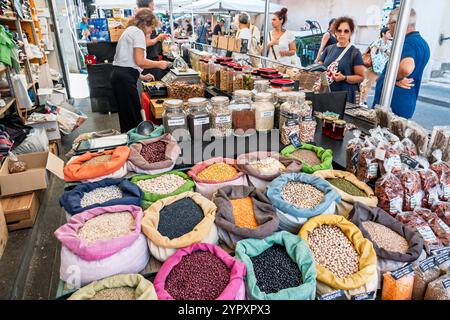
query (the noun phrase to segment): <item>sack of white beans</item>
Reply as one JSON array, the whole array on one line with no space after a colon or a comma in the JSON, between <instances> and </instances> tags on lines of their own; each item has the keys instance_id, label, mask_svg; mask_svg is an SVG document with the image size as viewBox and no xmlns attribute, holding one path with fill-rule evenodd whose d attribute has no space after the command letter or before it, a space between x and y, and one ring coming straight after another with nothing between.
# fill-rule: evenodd
<instances>
[{"instance_id":1,"label":"sack of white beans","mask_svg":"<svg viewBox=\"0 0 450 320\"><path fill-rule=\"evenodd\" d=\"M64 192L59 201L60 204L65 210L68 221L74 215L93 208L101 206L128 205L140 206L143 197L143 193L139 187L127 180L121 179L105 179L100 182L79 184L72 189Z\"/></svg>"},{"instance_id":2,"label":"sack of white beans","mask_svg":"<svg viewBox=\"0 0 450 320\"><path fill-rule=\"evenodd\" d=\"M118 205L109 207L97 207L76 215L67 223L55 231L55 237L62 243L60 276L63 281L68 282L70 286L75 287L110 276L118 274L138 273L142 271L148 263L149 255L145 237L141 232L141 222L143 215L142 208L135 206Z\"/></svg>"},{"instance_id":3,"label":"sack of white beans","mask_svg":"<svg viewBox=\"0 0 450 320\"><path fill-rule=\"evenodd\" d=\"M303 173L291 174L283 174L268 185L267 195L272 204L277 210L280 221L280 229L297 234L303 224L309 219L318 215L325 214L335 214L336 210L336 203L341 201L341 197L333 187L326 181L318 177Z\"/></svg>"}]
</instances>

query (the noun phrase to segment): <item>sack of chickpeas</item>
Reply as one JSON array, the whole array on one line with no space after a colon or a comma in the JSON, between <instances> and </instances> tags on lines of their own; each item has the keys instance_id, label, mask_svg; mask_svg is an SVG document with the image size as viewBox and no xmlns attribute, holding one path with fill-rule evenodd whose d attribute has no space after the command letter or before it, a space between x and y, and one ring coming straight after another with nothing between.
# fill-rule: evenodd
<instances>
[{"instance_id":1,"label":"sack of chickpeas","mask_svg":"<svg viewBox=\"0 0 450 320\"><path fill-rule=\"evenodd\" d=\"M139 187L144 193L143 199L141 206L145 211L152 203L170 196L175 196L188 191L194 191L195 184L185 173L178 171L168 171L170 172L152 175L138 175L131 178L131 182Z\"/></svg>"},{"instance_id":2,"label":"sack of chickpeas","mask_svg":"<svg viewBox=\"0 0 450 320\"><path fill-rule=\"evenodd\" d=\"M144 269L149 260L149 256L146 238L141 232L141 222L143 215L142 208L135 206L117 205L115 206L94 208L73 216L70 221L55 231L55 237L62 243L61 255L60 278L72 286L82 285L114 275L119 274L139 273Z\"/></svg>"},{"instance_id":3,"label":"sack of chickpeas","mask_svg":"<svg viewBox=\"0 0 450 320\"><path fill-rule=\"evenodd\" d=\"M321 215L308 220L301 229L299 235L307 242L316 262L317 274L317 295L321 296L337 290L343 290L348 297L366 293L372 293L375 299L378 284L377 261L377 257L371 241L365 238L357 226L352 223L342 216L334 215Z\"/></svg>"},{"instance_id":4,"label":"sack of chickpeas","mask_svg":"<svg viewBox=\"0 0 450 320\"><path fill-rule=\"evenodd\" d=\"M360 229L363 235L373 243L374 249L377 255L377 269L381 282L381 276L385 273L397 270L409 263L415 265L426 258L426 253L424 250L423 238L417 233L408 228L380 208L372 208L360 203L356 203L348 218L352 222ZM380 283L379 288L382 288Z\"/></svg>"},{"instance_id":5,"label":"sack of chickpeas","mask_svg":"<svg viewBox=\"0 0 450 320\"><path fill-rule=\"evenodd\" d=\"M116 275L97 281L95 281L86 286L81 288L71 295L67 300L157 300L156 292L152 283L139 274L125 274L121 275Z\"/></svg>"},{"instance_id":6,"label":"sack of chickpeas","mask_svg":"<svg viewBox=\"0 0 450 320\"><path fill-rule=\"evenodd\" d=\"M302 168L300 161L280 156L280 153L274 152L259 151L254 153L243 154L237 157L237 166L239 170L247 175L250 184L259 190L265 192L269 183L284 173L298 173Z\"/></svg>"},{"instance_id":7,"label":"sack of chickpeas","mask_svg":"<svg viewBox=\"0 0 450 320\"><path fill-rule=\"evenodd\" d=\"M300 148L290 145L284 148L281 152L282 156L298 160L303 164L302 172L306 173L311 174L317 171L323 170L327 170L332 169L333 155L332 150L323 148L308 144L303 144Z\"/></svg>"},{"instance_id":8,"label":"sack of chickpeas","mask_svg":"<svg viewBox=\"0 0 450 320\"><path fill-rule=\"evenodd\" d=\"M306 243L302 238L284 231L274 233L274 234L263 239L246 239L238 242L236 248L236 258L245 263L247 270L247 274L245 278L247 297L251 300L314 300L316 293L316 269L314 260L311 252Z\"/></svg>"},{"instance_id":9,"label":"sack of chickpeas","mask_svg":"<svg viewBox=\"0 0 450 320\"><path fill-rule=\"evenodd\" d=\"M128 205L140 206L143 196L143 192L136 185L125 179L105 179L99 182L79 184L72 189L64 192L59 201L60 205L64 208L68 222L75 214L101 206Z\"/></svg>"},{"instance_id":10,"label":"sack of chickpeas","mask_svg":"<svg viewBox=\"0 0 450 320\"><path fill-rule=\"evenodd\" d=\"M265 195L254 187L240 186L228 186L218 190L213 200L217 208L217 212L215 222L218 228L219 239L232 249L234 249L238 241L249 238L263 239L278 230L279 224L279 220L275 209Z\"/></svg>"},{"instance_id":11,"label":"sack of chickpeas","mask_svg":"<svg viewBox=\"0 0 450 320\"><path fill-rule=\"evenodd\" d=\"M198 242L217 244L219 239L216 225L214 223L217 208L214 203L197 193L191 192L187 192L174 196L165 198L154 203L145 211L145 215L142 221L142 230L148 239L148 245L151 253L158 261L166 261L177 249L186 247Z\"/></svg>"},{"instance_id":12,"label":"sack of chickpeas","mask_svg":"<svg viewBox=\"0 0 450 320\"><path fill-rule=\"evenodd\" d=\"M277 214L280 220L280 229L296 234L298 233L302 225L309 219L315 216L325 214L335 214L336 210L336 203L341 201L341 198L337 192L328 182L318 177L303 173L295 174L283 174L268 185L267 196L277 210Z\"/></svg>"},{"instance_id":13,"label":"sack of chickpeas","mask_svg":"<svg viewBox=\"0 0 450 320\"><path fill-rule=\"evenodd\" d=\"M212 199L212 197L217 190L223 187L231 185L241 185L248 186L246 175L238 170L236 163L236 160L227 158L217 157L219 158L213 158L199 163L192 167L188 174L194 181L196 186L196 191L209 199Z\"/></svg>"},{"instance_id":14,"label":"sack of chickpeas","mask_svg":"<svg viewBox=\"0 0 450 320\"><path fill-rule=\"evenodd\" d=\"M128 171L143 174L157 174L171 171L174 167L181 152L181 150L176 141L169 133L156 138L139 141L130 145L130 154L127 163Z\"/></svg>"},{"instance_id":15,"label":"sack of chickpeas","mask_svg":"<svg viewBox=\"0 0 450 320\"><path fill-rule=\"evenodd\" d=\"M129 147L125 146L120 146L115 149L96 153L92 153L88 152L80 156L73 157L67 164L64 169L64 178L66 182L94 182L102 180L106 178L122 178L126 176L128 172L127 169L127 160L130 153Z\"/></svg>"},{"instance_id":16,"label":"sack of chickpeas","mask_svg":"<svg viewBox=\"0 0 450 320\"><path fill-rule=\"evenodd\" d=\"M336 214L341 215L347 218L355 203L359 202L371 207L377 207L378 199L375 195L372 188L365 183L357 179L355 175L347 171L331 170L316 171L314 175L319 177L329 182L340 195L342 199L342 202L337 203Z\"/></svg>"}]
</instances>

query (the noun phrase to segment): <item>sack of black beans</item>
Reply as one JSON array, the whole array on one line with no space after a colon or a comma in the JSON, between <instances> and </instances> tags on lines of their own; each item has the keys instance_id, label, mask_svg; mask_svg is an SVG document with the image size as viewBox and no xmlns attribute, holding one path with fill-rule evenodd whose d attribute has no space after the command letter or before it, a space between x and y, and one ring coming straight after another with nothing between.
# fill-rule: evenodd
<instances>
[{"instance_id":1,"label":"sack of black beans","mask_svg":"<svg viewBox=\"0 0 450 320\"><path fill-rule=\"evenodd\" d=\"M246 273L246 269L245 264L232 257L222 249L215 245L203 243L197 243L188 247L177 250L162 266L155 278L154 283L155 289L159 300L245 300L245 288L244 277Z\"/></svg>"},{"instance_id":2,"label":"sack of black beans","mask_svg":"<svg viewBox=\"0 0 450 320\"><path fill-rule=\"evenodd\" d=\"M356 203L348 218L352 222L360 229L364 237L372 241L377 257L377 268L381 282L382 274L397 270L409 263L416 265L427 257L424 248L423 240L420 235L407 227L380 208L372 208L360 203ZM381 288L381 283L378 287Z\"/></svg>"},{"instance_id":3,"label":"sack of black beans","mask_svg":"<svg viewBox=\"0 0 450 320\"><path fill-rule=\"evenodd\" d=\"M115 206L94 208L73 216L69 222L55 231L55 237L62 243L61 255L60 278L71 287L78 287L103 278L119 274L139 273L144 269L149 260L149 256L146 238L141 232L141 223L143 215L142 208L135 206L117 205Z\"/></svg>"},{"instance_id":4,"label":"sack of black beans","mask_svg":"<svg viewBox=\"0 0 450 320\"><path fill-rule=\"evenodd\" d=\"M139 141L130 145L130 154L127 163L128 171L143 174L157 174L171 171L174 167L181 152L181 150L176 141L169 133L156 138Z\"/></svg>"},{"instance_id":5,"label":"sack of black beans","mask_svg":"<svg viewBox=\"0 0 450 320\"><path fill-rule=\"evenodd\" d=\"M353 174L347 171L331 170L316 171L313 175L319 177L329 182L336 191L340 194L342 201L337 203L336 214L347 217L352 210L355 203L359 202L371 207L376 207L379 199L376 197L372 188L365 183L361 181Z\"/></svg>"},{"instance_id":6,"label":"sack of black beans","mask_svg":"<svg viewBox=\"0 0 450 320\"><path fill-rule=\"evenodd\" d=\"M286 147L281 151L281 155L285 157L292 158L301 161L303 165L302 172L306 173L311 174L317 171L323 170L327 170L332 169L333 155L332 150L323 148L316 146L308 144L303 144L300 148L290 145Z\"/></svg>"},{"instance_id":7,"label":"sack of black beans","mask_svg":"<svg viewBox=\"0 0 450 320\"><path fill-rule=\"evenodd\" d=\"M303 173L295 174L284 174L272 181L268 186L267 195L272 204L277 210L277 214L280 220L280 229L297 234L303 224L309 219L318 215L327 214L335 214L336 210L336 203L341 202L341 197L333 187L326 181L318 177Z\"/></svg>"},{"instance_id":8,"label":"sack of black beans","mask_svg":"<svg viewBox=\"0 0 450 320\"><path fill-rule=\"evenodd\" d=\"M316 269L314 260L312 254L305 241L299 237L284 231L274 233L274 234L263 239L246 239L238 242L236 248L236 258L246 264L247 268L247 274L245 278L247 297L251 300L314 300L316 293Z\"/></svg>"},{"instance_id":9,"label":"sack of black beans","mask_svg":"<svg viewBox=\"0 0 450 320\"><path fill-rule=\"evenodd\" d=\"M153 175L138 175L131 178L131 182L135 184L143 191L144 195L141 207L145 210L153 203L166 197L175 196L188 191L194 191L195 183L185 173L178 171L171 171Z\"/></svg>"},{"instance_id":10,"label":"sack of black beans","mask_svg":"<svg viewBox=\"0 0 450 320\"><path fill-rule=\"evenodd\" d=\"M116 275L97 281L92 282L88 285L81 288L71 295L67 300L157 300L156 292L152 283L141 275L139 274L123 274L121 275Z\"/></svg>"},{"instance_id":11,"label":"sack of black beans","mask_svg":"<svg viewBox=\"0 0 450 320\"><path fill-rule=\"evenodd\" d=\"M238 241L249 238L262 239L272 234L279 229L279 220L275 209L265 195L254 187L238 186L228 186L218 190L213 200L218 209L216 215L215 222L218 228L219 238L222 241L229 247L234 249Z\"/></svg>"},{"instance_id":12,"label":"sack of black beans","mask_svg":"<svg viewBox=\"0 0 450 320\"><path fill-rule=\"evenodd\" d=\"M248 186L248 184L246 175L237 168L236 161L235 159L217 157L198 163L189 170L188 175L194 180L196 187L196 191L211 200L216 191L223 187L233 185L233 186L240 185Z\"/></svg>"},{"instance_id":13,"label":"sack of black beans","mask_svg":"<svg viewBox=\"0 0 450 320\"><path fill-rule=\"evenodd\" d=\"M201 242L214 244L218 244L218 234L216 225L214 223L217 208L214 203L197 193L191 192L187 192L174 196L165 198L154 203L145 211L145 216L142 222L142 230L148 239L148 245L151 253L158 261L166 261L177 249L186 247L192 244Z\"/></svg>"},{"instance_id":14,"label":"sack of black beans","mask_svg":"<svg viewBox=\"0 0 450 320\"><path fill-rule=\"evenodd\" d=\"M303 166L299 160L284 157L275 152L258 151L260 152L255 152L241 155L237 157L237 166L239 170L247 175L250 184L259 190L265 192L269 183L284 173L296 173L300 172Z\"/></svg>"},{"instance_id":15,"label":"sack of black beans","mask_svg":"<svg viewBox=\"0 0 450 320\"><path fill-rule=\"evenodd\" d=\"M132 129L127 133L128 135L128 139L129 143L134 143L143 140L151 139L156 138L164 134L165 130L163 125L157 126L155 125L153 131L148 136L144 135L138 134L136 128Z\"/></svg>"},{"instance_id":16,"label":"sack of black beans","mask_svg":"<svg viewBox=\"0 0 450 320\"><path fill-rule=\"evenodd\" d=\"M68 221L74 215L93 208L101 206L130 205L140 206L143 197L143 193L138 186L125 179L105 179L98 182L80 184L71 189L64 192L59 201L60 205L64 208Z\"/></svg>"},{"instance_id":17,"label":"sack of black beans","mask_svg":"<svg viewBox=\"0 0 450 320\"><path fill-rule=\"evenodd\" d=\"M343 290L348 297L370 292L375 300L378 283L377 262L377 257L371 241L365 238L357 226L341 216L335 215L321 215L308 220L302 227L299 234L308 244L313 254L317 270L317 286L316 290L318 297L336 290Z\"/></svg>"}]
</instances>

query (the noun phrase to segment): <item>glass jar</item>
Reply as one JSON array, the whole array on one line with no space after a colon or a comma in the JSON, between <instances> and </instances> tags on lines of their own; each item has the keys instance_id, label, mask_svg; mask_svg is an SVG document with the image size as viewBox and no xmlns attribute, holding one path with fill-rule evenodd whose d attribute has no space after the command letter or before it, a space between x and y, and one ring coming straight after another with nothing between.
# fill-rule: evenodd
<instances>
[{"instance_id":1,"label":"glass jar","mask_svg":"<svg viewBox=\"0 0 450 320\"><path fill-rule=\"evenodd\" d=\"M229 108L229 101L228 97L218 96L211 98L211 119L210 121L212 130L211 131L212 135L216 137L226 137L230 136L233 132L232 125L232 112Z\"/></svg>"},{"instance_id":2,"label":"glass jar","mask_svg":"<svg viewBox=\"0 0 450 320\"><path fill-rule=\"evenodd\" d=\"M281 106L287 101L289 94L288 92L280 92L276 94L275 112L274 123L275 128L280 128L280 118Z\"/></svg>"},{"instance_id":3,"label":"glass jar","mask_svg":"<svg viewBox=\"0 0 450 320\"><path fill-rule=\"evenodd\" d=\"M204 59L201 59L200 62L200 78L203 83L207 83L208 65L208 60Z\"/></svg>"},{"instance_id":4,"label":"glass jar","mask_svg":"<svg viewBox=\"0 0 450 320\"><path fill-rule=\"evenodd\" d=\"M298 92L299 100L299 115L301 118L310 117L312 116L312 102L304 100L306 99L305 93L303 92Z\"/></svg>"},{"instance_id":5,"label":"glass jar","mask_svg":"<svg viewBox=\"0 0 450 320\"><path fill-rule=\"evenodd\" d=\"M220 89L220 85L221 71L221 66L219 61L217 60L215 63L215 69L214 67L215 73L215 81L214 86L218 89Z\"/></svg>"},{"instance_id":6,"label":"glass jar","mask_svg":"<svg viewBox=\"0 0 450 320\"><path fill-rule=\"evenodd\" d=\"M192 98L188 100L188 111L189 109L188 118L188 123L190 135L192 140L202 140L204 135L206 131L210 129L209 104L207 98Z\"/></svg>"},{"instance_id":7,"label":"glass jar","mask_svg":"<svg viewBox=\"0 0 450 320\"><path fill-rule=\"evenodd\" d=\"M290 139L289 135L293 132L299 133L299 122L301 119L299 114L300 110L299 106L300 104L301 98L298 92L292 92L288 94L287 101L281 105L279 126L280 130L281 142L282 144L286 145L290 144Z\"/></svg>"},{"instance_id":8,"label":"glass jar","mask_svg":"<svg viewBox=\"0 0 450 320\"><path fill-rule=\"evenodd\" d=\"M275 79L271 81L271 87L276 89L280 89L280 90L289 92L294 90L295 81L288 79Z\"/></svg>"},{"instance_id":9,"label":"glass jar","mask_svg":"<svg viewBox=\"0 0 450 320\"><path fill-rule=\"evenodd\" d=\"M252 70L249 68L250 69L245 69L243 72L243 79L244 83L243 88L244 90L248 90L250 91L254 89L254 78L252 74Z\"/></svg>"},{"instance_id":10,"label":"glass jar","mask_svg":"<svg viewBox=\"0 0 450 320\"><path fill-rule=\"evenodd\" d=\"M346 121L342 120L335 120L333 123L333 129L332 127L331 137L332 139L341 141L344 139L346 126Z\"/></svg>"},{"instance_id":11,"label":"glass jar","mask_svg":"<svg viewBox=\"0 0 450 320\"><path fill-rule=\"evenodd\" d=\"M275 107L272 101L272 94L265 92L256 94L255 99L256 101L252 104L255 110L256 130L260 132L264 132L272 130L274 126L274 115Z\"/></svg>"},{"instance_id":12,"label":"glass jar","mask_svg":"<svg viewBox=\"0 0 450 320\"><path fill-rule=\"evenodd\" d=\"M217 64L215 60L211 59L209 62L208 67L208 71L209 85L215 86L216 82L216 72Z\"/></svg>"},{"instance_id":13,"label":"glass jar","mask_svg":"<svg viewBox=\"0 0 450 320\"><path fill-rule=\"evenodd\" d=\"M333 129L334 119L335 118L329 117L323 117L322 122L322 133L323 135L331 137Z\"/></svg>"},{"instance_id":14,"label":"glass jar","mask_svg":"<svg viewBox=\"0 0 450 320\"><path fill-rule=\"evenodd\" d=\"M270 82L267 80L256 80L254 83L254 88L257 93L265 92L269 89L270 85Z\"/></svg>"},{"instance_id":15,"label":"glass jar","mask_svg":"<svg viewBox=\"0 0 450 320\"><path fill-rule=\"evenodd\" d=\"M309 143L314 142L315 135L317 124L317 123L314 117L305 117L299 124L299 138L301 142Z\"/></svg>"},{"instance_id":16,"label":"glass jar","mask_svg":"<svg viewBox=\"0 0 450 320\"><path fill-rule=\"evenodd\" d=\"M226 92L231 93L233 93L234 83L235 75L236 73L234 68L237 66L231 62L228 66L228 83Z\"/></svg>"},{"instance_id":17,"label":"glass jar","mask_svg":"<svg viewBox=\"0 0 450 320\"><path fill-rule=\"evenodd\" d=\"M187 116L183 109L183 100L170 99L165 101L163 105L164 111L162 117L163 121L163 125L166 133L169 133L174 136L174 132L177 131L180 135L185 134L188 132Z\"/></svg>"},{"instance_id":18,"label":"glass jar","mask_svg":"<svg viewBox=\"0 0 450 320\"><path fill-rule=\"evenodd\" d=\"M226 92L228 89L228 63L226 62L220 64L220 87L219 87L221 91Z\"/></svg>"},{"instance_id":19,"label":"glass jar","mask_svg":"<svg viewBox=\"0 0 450 320\"><path fill-rule=\"evenodd\" d=\"M243 77L244 77L243 67L236 66L235 68L234 66L234 73L233 90L235 91L240 90L244 90L244 81Z\"/></svg>"},{"instance_id":20,"label":"glass jar","mask_svg":"<svg viewBox=\"0 0 450 320\"><path fill-rule=\"evenodd\" d=\"M266 91L271 94L272 97L271 100L274 105L277 104L278 99L277 96L281 91L282 93L282 90L280 89L270 88Z\"/></svg>"},{"instance_id":21,"label":"glass jar","mask_svg":"<svg viewBox=\"0 0 450 320\"><path fill-rule=\"evenodd\" d=\"M232 112L232 124L235 136L243 136L250 135L255 133L256 125L255 113L254 109L252 105L252 92L247 90L239 90L234 92L234 99L231 103L229 107Z\"/></svg>"}]
</instances>

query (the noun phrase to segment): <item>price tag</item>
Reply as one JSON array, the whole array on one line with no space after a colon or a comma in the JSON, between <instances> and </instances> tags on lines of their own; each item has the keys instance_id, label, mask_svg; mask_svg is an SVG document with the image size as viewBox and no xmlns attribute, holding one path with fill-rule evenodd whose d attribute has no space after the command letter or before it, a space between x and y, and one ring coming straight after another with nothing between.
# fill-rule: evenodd
<instances>
[{"instance_id":1,"label":"price tag","mask_svg":"<svg viewBox=\"0 0 450 320\"><path fill-rule=\"evenodd\" d=\"M292 132L289 134L289 138L290 140L292 145L296 148L300 148L302 147L302 143L299 138L297 132Z\"/></svg>"},{"instance_id":2,"label":"price tag","mask_svg":"<svg viewBox=\"0 0 450 320\"><path fill-rule=\"evenodd\" d=\"M232 119L231 120L231 115L226 115L224 116L217 116L215 119L215 123L218 124L231 123Z\"/></svg>"},{"instance_id":3,"label":"price tag","mask_svg":"<svg viewBox=\"0 0 450 320\"><path fill-rule=\"evenodd\" d=\"M392 277L396 280L398 280L407 275L413 272L413 268L411 264L409 264L391 273Z\"/></svg>"},{"instance_id":4,"label":"price tag","mask_svg":"<svg viewBox=\"0 0 450 320\"><path fill-rule=\"evenodd\" d=\"M353 296L351 296L351 300L374 300L375 298L375 291L371 291L371 292L361 294Z\"/></svg>"},{"instance_id":5,"label":"price tag","mask_svg":"<svg viewBox=\"0 0 450 320\"><path fill-rule=\"evenodd\" d=\"M447 252L434 257L436 265L440 265L450 260L450 253L448 252Z\"/></svg>"},{"instance_id":6,"label":"price tag","mask_svg":"<svg viewBox=\"0 0 450 320\"><path fill-rule=\"evenodd\" d=\"M378 147L375 151L375 158L381 161L385 160L386 150L379 148Z\"/></svg>"},{"instance_id":7,"label":"price tag","mask_svg":"<svg viewBox=\"0 0 450 320\"><path fill-rule=\"evenodd\" d=\"M207 124L209 124L209 118L205 118L207 117L203 118L194 119L193 124L194 122L194 126L202 125Z\"/></svg>"},{"instance_id":8,"label":"price tag","mask_svg":"<svg viewBox=\"0 0 450 320\"><path fill-rule=\"evenodd\" d=\"M337 290L339 291L335 291L328 294L323 295L319 297L319 300L348 300L348 299L343 290Z\"/></svg>"},{"instance_id":9,"label":"price tag","mask_svg":"<svg viewBox=\"0 0 450 320\"><path fill-rule=\"evenodd\" d=\"M422 272L425 272L435 266L436 266L436 264L435 257L433 257L426 259L419 263L419 267Z\"/></svg>"},{"instance_id":10,"label":"price tag","mask_svg":"<svg viewBox=\"0 0 450 320\"><path fill-rule=\"evenodd\" d=\"M178 126L184 126L185 124L185 119L183 118L180 118L176 119L172 119L168 120L168 125L169 127Z\"/></svg>"},{"instance_id":11,"label":"price tag","mask_svg":"<svg viewBox=\"0 0 450 320\"><path fill-rule=\"evenodd\" d=\"M422 227L417 227L417 230L421 235L426 242L436 242L437 240L437 239L434 233L430 227L428 226L420 226Z\"/></svg>"},{"instance_id":12,"label":"price tag","mask_svg":"<svg viewBox=\"0 0 450 320\"><path fill-rule=\"evenodd\" d=\"M404 164L408 165L411 169L415 169L419 166L419 162L416 160L406 155L402 155L404 154L400 155L401 161Z\"/></svg>"},{"instance_id":13,"label":"price tag","mask_svg":"<svg viewBox=\"0 0 450 320\"><path fill-rule=\"evenodd\" d=\"M269 118L274 116L274 111L263 111L260 113L261 117L262 118Z\"/></svg>"},{"instance_id":14,"label":"price tag","mask_svg":"<svg viewBox=\"0 0 450 320\"><path fill-rule=\"evenodd\" d=\"M446 289L450 287L450 279L446 279L442 281L443 287Z\"/></svg>"}]
</instances>

